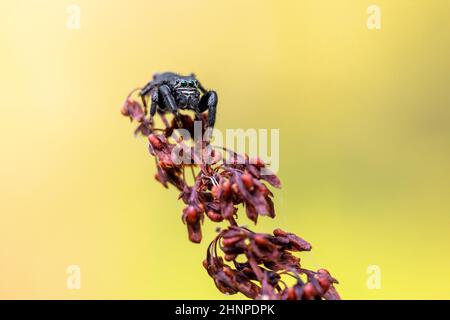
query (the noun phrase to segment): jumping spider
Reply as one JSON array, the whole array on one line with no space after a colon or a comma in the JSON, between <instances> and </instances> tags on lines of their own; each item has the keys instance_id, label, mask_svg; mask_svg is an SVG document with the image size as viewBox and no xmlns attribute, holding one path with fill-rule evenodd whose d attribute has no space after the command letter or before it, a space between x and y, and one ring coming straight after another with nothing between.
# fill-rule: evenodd
<instances>
[{"instance_id":1,"label":"jumping spider","mask_svg":"<svg viewBox=\"0 0 450 320\"><path fill-rule=\"evenodd\" d=\"M178 74L170 72L159 73L154 74L153 79L145 85L140 92L141 97L145 108L145 113L147 113L147 96L150 96L151 101L150 116L152 119L156 112L163 113L170 112L174 114L176 120L178 121L179 115L178 110L192 110L196 113L196 117L199 118L200 114L208 109L208 127L214 127L216 115L216 111L218 100L216 91L207 91L196 78L194 74L187 76L182 76ZM203 95L200 98L200 90Z\"/></svg>"}]
</instances>

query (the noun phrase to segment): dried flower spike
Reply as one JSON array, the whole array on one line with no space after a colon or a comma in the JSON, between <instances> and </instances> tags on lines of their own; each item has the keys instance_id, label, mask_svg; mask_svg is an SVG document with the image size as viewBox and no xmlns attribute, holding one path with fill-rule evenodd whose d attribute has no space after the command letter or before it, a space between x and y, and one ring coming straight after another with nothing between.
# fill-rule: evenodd
<instances>
[{"instance_id":1,"label":"dried flower spike","mask_svg":"<svg viewBox=\"0 0 450 320\"><path fill-rule=\"evenodd\" d=\"M213 222L228 221L229 227L220 231L210 244L203 265L213 279L216 286L222 293L231 294L241 293L252 299L309 300L316 299L336 300L341 298L333 286L338 283L326 269L320 269L315 272L302 267L299 258L292 253L311 250L311 244L292 233L277 229L271 234L256 233L237 224L236 219L239 208L244 207L247 218L256 223L259 216L275 217L273 195L266 183L276 188L281 188L281 182L275 174L263 175L262 170L267 168L262 160L249 161L248 156L239 155L232 151L226 149L231 161L225 161L206 141L200 144L200 153L192 152L194 148L181 139L176 139L173 143L168 139L176 129L185 129L194 137L194 119L185 115L179 115L178 120L171 123L160 113L160 117L165 125L164 129L157 129L152 118L146 118L146 111L139 102L128 96L121 110L123 115L138 123L135 133L147 136L149 143L149 152L156 160L157 173L154 178L167 188L170 184L180 191L179 199L185 203L181 218L187 227L189 241L199 243L202 239L202 226L205 216ZM188 158L181 162L173 158L173 150L184 150ZM192 171L194 183L189 184L185 176L188 171ZM208 117L204 114L200 119L203 128L207 127ZM198 161L205 155L209 155L210 161ZM295 284L288 285L287 277L293 279ZM192 143L198 146L198 140Z\"/></svg>"}]
</instances>

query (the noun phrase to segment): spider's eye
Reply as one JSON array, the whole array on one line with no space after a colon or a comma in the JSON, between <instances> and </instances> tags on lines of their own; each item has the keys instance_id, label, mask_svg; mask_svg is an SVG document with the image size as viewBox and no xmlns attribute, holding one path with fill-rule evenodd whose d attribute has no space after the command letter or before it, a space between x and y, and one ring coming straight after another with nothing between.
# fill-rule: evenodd
<instances>
[{"instance_id":1,"label":"spider's eye","mask_svg":"<svg viewBox=\"0 0 450 320\"><path fill-rule=\"evenodd\" d=\"M194 87L195 85L195 81L189 81L189 85L190 87Z\"/></svg>"},{"instance_id":2,"label":"spider's eye","mask_svg":"<svg viewBox=\"0 0 450 320\"><path fill-rule=\"evenodd\" d=\"M184 87L188 86L187 85L187 81L183 80L181 82L181 86Z\"/></svg>"}]
</instances>

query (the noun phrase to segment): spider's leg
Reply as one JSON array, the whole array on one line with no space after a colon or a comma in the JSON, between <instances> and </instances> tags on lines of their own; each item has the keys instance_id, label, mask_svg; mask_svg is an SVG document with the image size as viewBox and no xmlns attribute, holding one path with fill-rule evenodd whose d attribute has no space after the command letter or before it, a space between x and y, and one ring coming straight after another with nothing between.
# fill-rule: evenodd
<instances>
[{"instance_id":1,"label":"spider's leg","mask_svg":"<svg viewBox=\"0 0 450 320\"><path fill-rule=\"evenodd\" d=\"M175 118L179 125L181 123L179 119L178 108L175 99L172 94L169 87L166 85L161 85L159 88L159 92L161 96L162 100L162 104L164 105L164 109L167 109L172 112Z\"/></svg>"},{"instance_id":2,"label":"spider's leg","mask_svg":"<svg viewBox=\"0 0 450 320\"><path fill-rule=\"evenodd\" d=\"M142 95L140 95L144 108L144 115L147 115L147 107L148 109L147 105L146 96Z\"/></svg>"},{"instance_id":3,"label":"spider's leg","mask_svg":"<svg viewBox=\"0 0 450 320\"><path fill-rule=\"evenodd\" d=\"M152 119L155 114L158 106L159 99L158 98L158 89L156 89L152 91L151 96L151 101L150 116Z\"/></svg>"},{"instance_id":4,"label":"spider's leg","mask_svg":"<svg viewBox=\"0 0 450 320\"><path fill-rule=\"evenodd\" d=\"M141 98L144 108L144 114L147 115L148 106L147 103L146 97L155 87L155 83L154 81L150 81L142 88L139 94Z\"/></svg>"},{"instance_id":5,"label":"spider's leg","mask_svg":"<svg viewBox=\"0 0 450 320\"><path fill-rule=\"evenodd\" d=\"M145 96L149 94L152 89L154 88L156 83L153 81L148 82L141 90L140 93L141 96Z\"/></svg>"},{"instance_id":6,"label":"spider's leg","mask_svg":"<svg viewBox=\"0 0 450 320\"><path fill-rule=\"evenodd\" d=\"M214 126L216 118L216 113L218 101L218 97L216 92L214 91L207 91L201 98L199 104L198 110L200 113L205 111L208 110L208 126L212 128Z\"/></svg>"}]
</instances>

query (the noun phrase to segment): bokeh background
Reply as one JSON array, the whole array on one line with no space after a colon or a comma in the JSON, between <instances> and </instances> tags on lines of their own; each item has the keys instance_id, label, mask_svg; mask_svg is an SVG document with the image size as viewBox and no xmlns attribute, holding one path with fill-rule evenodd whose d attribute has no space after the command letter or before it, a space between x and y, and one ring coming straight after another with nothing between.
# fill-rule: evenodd
<instances>
[{"instance_id":1,"label":"bokeh background","mask_svg":"<svg viewBox=\"0 0 450 320\"><path fill-rule=\"evenodd\" d=\"M209 238L213 238L215 225L206 220L204 227L204 241L199 245L190 243L180 218L182 205L175 190L166 190L153 180L154 166L142 141L132 137L133 126L118 111L128 91L149 81L153 72L171 70L182 73L195 72L205 85L219 92L218 128L280 128L280 176L284 185L275 195L278 216L273 220L261 219L255 230L269 231L278 226L298 234L313 243L313 251L303 255L304 267L329 269L340 281L339 290L345 299L450 298L450 58L450 2L410 0L210 1L78 0L72 1L17 1L0 2L0 81L1 95L0 142L0 298L123 298L127 299L200 298L223 298L201 265ZM81 266L81 290L66 289L66 268L70 265ZM66 27L68 5L77 4L81 10L81 29L72 31ZM369 30L366 25L368 5L381 6L381 30ZM369 265L379 265L381 272L381 290L371 290L366 286Z\"/></svg>"}]
</instances>

